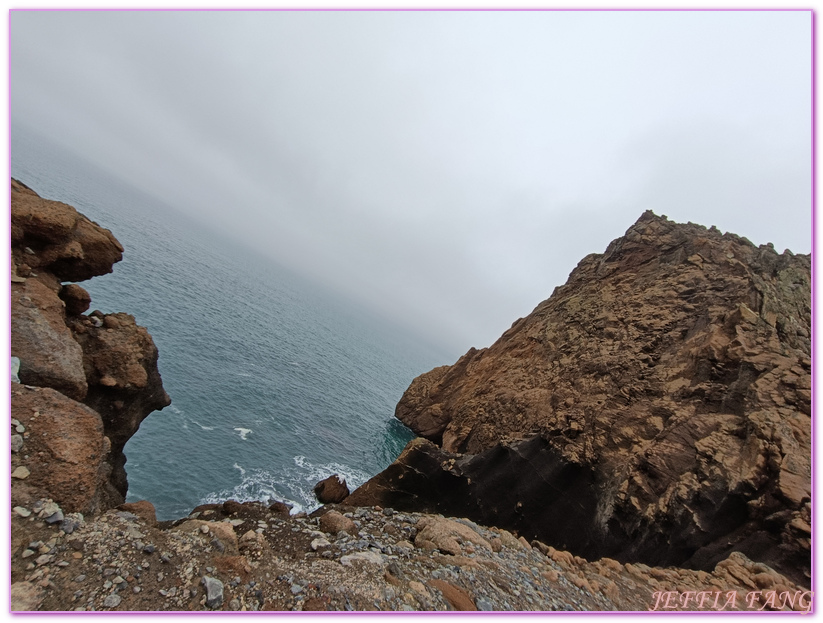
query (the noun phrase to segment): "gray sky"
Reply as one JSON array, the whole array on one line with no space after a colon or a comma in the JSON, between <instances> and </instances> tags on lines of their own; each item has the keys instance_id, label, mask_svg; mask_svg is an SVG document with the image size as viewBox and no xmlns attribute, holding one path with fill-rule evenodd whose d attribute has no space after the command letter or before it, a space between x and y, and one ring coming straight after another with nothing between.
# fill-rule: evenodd
<instances>
[{"instance_id":1,"label":"gray sky","mask_svg":"<svg viewBox=\"0 0 823 623\"><path fill-rule=\"evenodd\" d=\"M811 248L811 12L82 12L14 11L11 15L11 122L29 126L167 203L242 240L285 265L334 287L457 354L492 343L514 320L531 312L588 252L601 252L648 208L678 221L698 222L804 254Z\"/></svg>"}]
</instances>

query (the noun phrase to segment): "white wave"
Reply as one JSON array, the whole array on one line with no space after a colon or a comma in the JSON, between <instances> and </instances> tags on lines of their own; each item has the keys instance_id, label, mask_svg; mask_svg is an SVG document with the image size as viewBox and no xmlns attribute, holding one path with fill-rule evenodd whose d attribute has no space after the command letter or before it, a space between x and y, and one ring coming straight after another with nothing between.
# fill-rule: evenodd
<instances>
[{"instance_id":1,"label":"white wave","mask_svg":"<svg viewBox=\"0 0 823 623\"><path fill-rule=\"evenodd\" d=\"M238 431L239 435L240 435L241 439L245 440L247 439L247 435L254 431L251 430L253 429L241 428L237 427L239 428L235 428L232 430Z\"/></svg>"},{"instance_id":2,"label":"white wave","mask_svg":"<svg viewBox=\"0 0 823 623\"><path fill-rule=\"evenodd\" d=\"M313 493L313 487L319 481L332 475L336 474L345 479L350 490L359 486L371 477L367 473L352 467L334 462L319 464L314 464L303 455L293 457L294 466L281 469L275 473L261 468L243 468L237 464L233 466L240 471L240 482L231 488L209 494L200 500L200 504L219 503L231 498L240 502L251 501L281 501L292 506L292 514L302 511L311 512L320 506Z\"/></svg>"},{"instance_id":3,"label":"white wave","mask_svg":"<svg viewBox=\"0 0 823 623\"><path fill-rule=\"evenodd\" d=\"M191 421L201 427L201 429L206 430L213 430L216 428L213 426L207 426L203 425L197 421L192 419Z\"/></svg>"}]
</instances>

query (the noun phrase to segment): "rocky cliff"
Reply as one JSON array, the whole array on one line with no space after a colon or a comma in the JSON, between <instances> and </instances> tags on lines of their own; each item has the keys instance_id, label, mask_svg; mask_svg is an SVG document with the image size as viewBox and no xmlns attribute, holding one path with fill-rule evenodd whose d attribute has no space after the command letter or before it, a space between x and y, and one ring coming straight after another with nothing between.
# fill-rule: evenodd
<instances>
[{"instance_id":1,"label":"rocky cliff","mask_svg":"<svg viewBox=\"0 0 823 623\"><path fill-rule=\"evenodd\" d=\"M598 483L597 463L583 465L539 435L525 441L501 443L493 439L475 455L457 454L421 438L410 445L395 465L352 496L396 497L401 488L379 488L390 472L398 481L417 482L417 489L397 499L401 506L443 506L453 493L452 519L436 514L397 511L391 508L326 505L310 515L291 515L283 502L231 502L200 506L178 521L158 522L150 501L122 504L126 488L123 447L147 413L169 403L156 368L157 352L149 335L126 314L88 313L89 293L73 282L110 271L123 250L111 234L62 203L44 200L22 184L12 180L12 355L19 358L19 383L11 383L11 610L111 611L210 610L684 610L711 611L812 610L812 594L773 569L735 551L710 572L623 563L605 556L594 562L528 538L531 529L524 523L516 535L501 527L487 527L466 519L475 483L483 483L499 503L506 485L525 505L510 504L525 517L536 509L527 496L521 497L526 479L553 483L554 497L542 507L569 509L570 517L580 516L570 491ZM442 370L419 379L403 404L432 397L444 389ZM345 496L345 484L332 477L318 488L318 495ZM500 427L500 433L513 439L521 435L517 427ZM509 521L497 508L489 517ZM434 496L421 488L441 487ZM408 470L416 460L420 471ZM483 492L477 500L493 499Z\"/></svg>"},{"instance_id":2,"label":"rocky cliff","mask_svg":"<svg viewBox=\"0 0 823 623\"><path fill-rule=\"evenodd\" d=\"M19 360L19 383L12 383L11 395L12 439L12 505L27 505L39 498L50 498L68 512L94 513L124 503L127 486L123 448L147 415L170 404L157 369L158 352L149 334L127 314L86 313L91 302L87 292L75 282L111 272L113 264L122 258L123 248L111 233L63 203L43 199L21 182L11 179L11 355Z\"/></svg>"},{"instance_id":3,"label":"rocky cliff","mask_svg":"<svg viewBox=\"0 0 823 623\"><path fill-rule=\"evenodd\" d=\"M808 584L810 570L811 352L810 256L775 252L771 245L756 246L744 238L691 224L676 224L647 211L624 235L611 243L604 253L584 257L565 283L525 318L519 319L491 348L471 350L452 366L439 367L415 379L397 406L396 416L424 439L413 440L394 464L353 493L345 502L463 515L487 524L502 526L587 558L614 557L619 560L710 569L734 550L768 563L799 582Z\"/></svg>"}]
</instances>

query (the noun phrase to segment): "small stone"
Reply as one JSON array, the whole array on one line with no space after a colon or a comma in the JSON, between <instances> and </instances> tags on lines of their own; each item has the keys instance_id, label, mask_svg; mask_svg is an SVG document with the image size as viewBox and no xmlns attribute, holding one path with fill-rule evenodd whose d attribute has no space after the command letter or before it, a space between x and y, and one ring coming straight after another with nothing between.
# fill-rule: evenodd
<instances>
[{"instance_id":1,"label":"small stone","mask_svg":"<svg viewBox=\"0 0 823 623\"><path fill-rule=\"evenodd\" d=\"M64 521L64 516L61 510L58 509L56 512L49 516L45 520L47 524L52 524Z\"/></svg>"},{"instance_id":2,"label":"small stone","mask_svg":"<svg viewBox=\"0 0 823 623\"><path fill-rule=\"evenodd\" d=\"M330 547L331 543L326 539L321 537L314 539L311 543L311 549L315 551L325 548Z\"/></svg>"},{"instance_id":3,"label":"small stone","mask_svg":"<svg viewBox=\"0 0 823 623\"><path fill-rule=\"evenodd\" d=\"M135 586L133 589L133 593L137 594L138 593L142 590L140 586Z\"/></svg>"},{"instance_id":4,"label":"small stone","mask_svg":"<svg viewBox=\"0 0 823 623\"><path fill-rule=\"evenodd\" d=\"M476 598L475 601L477 607L479 611L494 611L495 609L493 604L486 598L481 596Z\"/></svg>"},{"instance_id":5,"label":"small stone","mask_svg":"<svg viewBox=\"0 0 823 623\"><path fill-rule=\"evenodd\" d=\"M13 508L13 509L15 513L22 517L28 517L31 515L31 511L25 508L26 507L17 506Z\"/></svg>"},{"instance_id":6,"label":"small stone","mask_svg":"<svg viewBox=\"0 0 823 623\"><path fill-rule=\"evenodd\" d=\"M204 576L202 582L206 591L206 605L210 608L216 608L223 604L223 593L224 587L221 581L215 578L208 576Z\"/></svg>"},{"instance_id":7,"label":"small stone","mask_svg":"<svg viewBox=\"0 0 823 623\"><path fill-rule=\"evenodd\" d=\"M35 562L38 566L41 566L49 563L53 558L53 556L45 554L43 554L36 559Z\"/></svg>"},{"instance_id":8,"label":"small stone","mask_svg":"<svg viewBox=\"0 0 823 623\"><path fill-rule=\"evenodd\" d=\"M208 534L209 532L209 527L205 524L200 527L200 532L204 534Z\"/></svg>"},{"instance_id":9,"label":"small stone","mask_svg":"<svg viewBox=\"0 0 823 623\"><path fill-rule=\"evenodd\" d=\"M22 449L24 442L23 438L20 434L11 435L10 441L11 453L18 453Z\"/></svg>"},{"instance_id":10,"label":"small stone","mask_svg":"<svg viewBox=\"0 0 823 623\"><path fill-rule=\"evenodd\" d=\"M58 504L52 501L47 501L42 507L38 514L41 517L48 517L56 513L61 510Z\"/></svg>"},{"instance_id":11,"label":"small stone","mask_svg":"<svg viewBox=\"0 0 823 623\"><path fill-rule=\"evenodd\" d=\"M237 598L233 599L229 602L229 606L230 610L235 611L239 611L241 607L240 601Z\"/></svg>"},{"instance_id":12,"label":"small stone","mask_svg":"<svg viewBox=\"0 0 823 623\"><path fill-rule=\"evenodd\" d=\"M27 478L30 474L29 469L24 466L19 466L11 473L11 477L18 479L23 479Z\"/></svg>"},{"instance_id":13,"label":"small stone","mask_svg":"<svg viewBox=\"0 0 823 623\"><path fill-rule=\"evenodd\" d=\"M17 433L19 433L21 434L26 432L26 429L24 425L20 424L18 424L15 429Z\"/></svg>"},{"instance_id":14,"label":"small stone","mask_svg":"<svg viewBox=\"0 0 823 623\"><path fill-rule=\"evenodd\" d=\"M78 583L82 582L86 579L86 575L85 574L81 574L77 576L76 576L73 581Z\"/></svg>"},{"instance_id":15,"label":"small stone","mask_svg":"<svg viewBox=\"0 0 823 623\"><path fill-rule=\"evenodd\" d=\"M35 553L36 552L30 549L26 549L22 552L21 557L23 558L27 558L34 555Z\"/></svg>"},{"instance_id":16,"label":"small stone","mask_svg":"<svg viewBox=\"0 0 823 623\"><path fill-rule=\"evenodd\" d=\"M107 608L115 608L121 603L122 599L120 596L114 593L107 596L102 605Z\"/></svg>"},{"instance_id":17,"label":"small stone","mask_svg":"<svg viewBox=\"0 0 823 623\"><path fill-rule=\"evenodd\" d=\"M143 549L143 552L147 554L151 554L155 552L155 546L151 544L147 544Z\"/></svg>"},{"instance_id":18,"label":"small stone","mask_svg":"<svg viewBox=\"0 0 823 623\"><path fill-rule=\"evenodd\" d=\"M103 587L104 589L108 589L112 587L113 586L113 582L108 580L105 583L104 581Z\"/></svg>"},{"instance_id":19,"label":"small stone","mask_svg":"<svg viewBox=\"0 0 823 623\"><path fill-rule=\"evenodd\" d=\"M120 584L126 581L119 575L113 579L113 584Z\"/></svg>"}]
</instances>

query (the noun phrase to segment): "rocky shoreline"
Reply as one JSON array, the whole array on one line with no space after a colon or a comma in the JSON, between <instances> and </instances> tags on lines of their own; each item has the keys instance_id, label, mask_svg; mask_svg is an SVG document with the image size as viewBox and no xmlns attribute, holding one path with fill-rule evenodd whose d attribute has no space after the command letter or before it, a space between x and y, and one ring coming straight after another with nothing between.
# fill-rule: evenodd
<instances>
[{"instance_id":1,"label":"rocky shoreline","mask_svg":"<svg viewBox=\"0 0 823 623\"><path fill-rule=\"evenodd\" d=\"M347 497L330 485L319 488L343 501L293 516L279 501L203 505L177 521L159 522L149 501L124 504L127 485L123 447L149 413L170 404L156 367L158 354L149 334L127 314L88 313L90 297L76 282L109 272L124 250L112 234L64 204L43 199L22 183L12 179L12 356L19 358L18 382L11 387L11 610L16 611L306 610L695 611L812 610L806 562L809 558L809 392L807 258L765 251L721 250L743 290L747 270L758 273L763 300L725 309L717 297L700 299L703 284L682 282L673 299L695 308L650 313L668 295L658 267L653 279L647 265L694 266L711 275L714 233L671 241L687 228L647 215L603 256L586 257L566 285L489 349L472 351L456 364L418 377L398 406L398 416L426 439L415 439L392 466ZM693 540L688 570L664 556L655 567L621 547L580 555L579 543L561 533L529 527L550 506L567 513L566 522L595 542L605 533L586 523L592 516L665 550L656 534L676 528ZM663 288L657 298L636 287L648 299L628 324L610 320L604 307L584 304L586 284L598 283L600 301L612 286L626 288L629 273ZM641 377L645 385L612 378L594 392L598 370L579 369L585 359L618 371L637 359L645 368L675 369L692 384L680 384L673 408L654 389L655 378ZM662 470L657 457L676 455L683 438L704 458L668 466L715 486L710 492L648 477ZM716 521L728 495L743 497L751 511L723 529L706 529L703 541L681 510L699 499L718 506L713 512L705 505L691 518L700 527ZM605 394L633 415L620 431L609 417L586 420L587 402ZM626 488L616 479L614 495L603 487L602 473L619 461L629 465ZM702 318L685 341L692 357L679 360L678 317ZM593 499L583 515L574 515L576 487ZM526 479L560 490L548 505L542 489L524 488ZM618 510L616 523L604 515L603 491ZM642 335L619 336L643 317L648 325ZM658 509L646 521L626 508ZM741 293L724 281L724 297L736 300ZM605 442L599 423L610 422L612 443ZM693 554L703 547L712 550L696 565ZM584 341L570 327L597 334ZM709 277L715 292L726 273ZM546 383L555 390L556 397L538 394ZM720 424L694 427L701 417ZM680 257L689 243L701 249ZM612 350L603 347L605 338L618 342ZM768 264L767 274L750 267ZM522 467L528 461L540 478Z\"/></svg>"}]
</instances>

